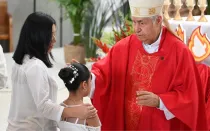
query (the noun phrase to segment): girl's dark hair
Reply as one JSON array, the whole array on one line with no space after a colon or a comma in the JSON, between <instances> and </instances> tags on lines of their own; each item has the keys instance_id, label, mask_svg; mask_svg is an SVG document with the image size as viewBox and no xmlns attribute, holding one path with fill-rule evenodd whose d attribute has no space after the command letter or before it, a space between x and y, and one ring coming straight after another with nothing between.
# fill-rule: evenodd
<instances>
[{"instance_id":1,"label":"girl's dark hair","mask_svg":"<svg viewBox=\"0 0 210 131\"><path fill-rule=\"evenodd\" d=\"M90 77L90 72L87 67L82 64L78 63L74 63L60 70L60 73L59 71L58 76L62 79L65 84L65 85L69 91L71 91L75 92L79 87L81 82L85 81L87 82ZM75 77L76 73L77 72L78 74L78 76ZM72 77L73 79L74 77L74 79L71 84ZM75 69L78 70L75 72Z\"/></svg>"},{"instance_id":2,"label":"girl's dark hair","mask_svg":"<svg viewBox=\"0 0 210 131\"><path fill-rule=\"evenodd\" d=\"M27 54L31 57L29 58L35 57L43 61L47 67L52 67L52 63L50 62L48 50L49 50L50 43L52 38L52 27L54 23L56 26L56 22L55 21L51 16L41 12L36 12L31 14L27 17L27 18L21 30L19 39L17 47L14 53L13 58L16 63L21 65L23 61L25 54ZM50 55L53 60L53 57L51 53L50 54Z\"/></svg>"}]
</instances>

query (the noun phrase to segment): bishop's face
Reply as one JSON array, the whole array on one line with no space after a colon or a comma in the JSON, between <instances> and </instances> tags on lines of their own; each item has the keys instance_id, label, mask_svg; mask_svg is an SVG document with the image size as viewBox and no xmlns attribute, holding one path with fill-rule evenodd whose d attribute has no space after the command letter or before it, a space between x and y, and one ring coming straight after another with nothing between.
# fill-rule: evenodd
<instances>
[{"instance_id":1,"label":"bishop's face","mask_svg":"<svg viewBox=\"0 0 210 131\"><path fill-rule=\"evenodd\" d=\"M135 34L136 34L139 39L140 40L145 43L147 44L151 44L155 42L157 39L159 35L160 31L160 23L161 23L159 19L160 19L158 15L157 19L153 20L153 19L148 17L146 18L132 17L133 26ZM162 16L161 19L162 21Z\"/></svg>"}]
</instances>

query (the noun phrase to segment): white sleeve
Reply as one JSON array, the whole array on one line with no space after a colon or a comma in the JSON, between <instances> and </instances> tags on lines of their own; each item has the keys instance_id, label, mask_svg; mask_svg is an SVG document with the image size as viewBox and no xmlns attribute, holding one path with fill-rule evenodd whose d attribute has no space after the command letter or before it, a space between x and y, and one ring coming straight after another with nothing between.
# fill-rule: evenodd
<instances>
[{"instance_id":1,"label":"white sleeve","mask_svg":"<svg viewBox=\"0 0 210 131\"><path fill-rule=\"evenodd\" d=\"M7 83L8 74L7 73L6 62L2 47L1 46L0 44L0 89L5 87Z\"/></svg>"},{"instance_id":2,"label":"white sleeve","mask_svg":"<svg viewBox=\"0 0 210 131\"><path fill-rule=\"evenodd\" d=\"M89 96L90 98L94 98L93 97L95 90L95 82L96 76L92 73L91 72L92 77L91 84L91 88Z\"/></svg>"},{"instance_id":3,"label":"white sleeve","mask_svg":"<svg viewBox=\"0 0 210 131\"><path fill-rule=\"evenodd\" d=\"M50 99L50 89L49 82L47 74L47 72L45 69L38 65L32 65L32 67L26 72L26 76L27 82L29 86L31 93L37 108L40 113L46 118L57 121L57 122L60 121L62 113L64 109L64 107L57 104Z\"/></svg>"},{"instance_id":4,"label":"white sleeve","mask_svg":"<svg viewBox=\"0 0 210 131\"><path fill-rule=\"evenodd\" d=\"M160 106L159 109L163 111L164 111L165 116L167 120L169 120L175 117L165 106L161 99L159 97L160 102Z\"/></svg>"}]
</instances>

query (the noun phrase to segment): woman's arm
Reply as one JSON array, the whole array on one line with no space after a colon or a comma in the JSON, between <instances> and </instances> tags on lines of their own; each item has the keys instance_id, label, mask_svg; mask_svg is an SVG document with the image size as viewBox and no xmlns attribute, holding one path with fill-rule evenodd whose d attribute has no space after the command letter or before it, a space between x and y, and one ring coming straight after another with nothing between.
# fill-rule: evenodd
<instances>
[{"instance_id":1,"label":"woman's arm","mask_svg":"<svg viewBox=\"0 0 210 131\"><path fill-rule=\"evenodd\" d=\"M32 65L32 66L26 73L27 82L36 106L38 111L45 117L52 120L59 121L61 120L61 117L67 118L68 117L75 117L79 118L84 119L88 118L92 116L93 117L95 116L97 111L96 110L94 107L88 104L84 104L83 106L79 107L65 108L62 106L57 104L53 101L50 98L50 86L47 74L47 72L41 65L35 64L37 65Z\"/></svg>"},{"instance_id":2,"label":"woman's arm","mask_svg":"<svg viewBox=\"0 0 210 131\"><path fill-rule=\"evenodd\" d=\"M62 118L66 118L73 117L81 119L84 119L96 117L97 113L97 110L90 104L84 104L81 106L74 107L64 108L62 115Z\"/></svg>"},{"instance_id":3,"label":"woman's arm","mask_svg":"<svg viewBox=\"0 0 210 131\"><path fill-rule=\"evenodd\" d=\"M88 119L87 120L87 124L88 126L97 127L101 126L100 120L97 114L96 117Z\"/></svg>"}]
</instances>

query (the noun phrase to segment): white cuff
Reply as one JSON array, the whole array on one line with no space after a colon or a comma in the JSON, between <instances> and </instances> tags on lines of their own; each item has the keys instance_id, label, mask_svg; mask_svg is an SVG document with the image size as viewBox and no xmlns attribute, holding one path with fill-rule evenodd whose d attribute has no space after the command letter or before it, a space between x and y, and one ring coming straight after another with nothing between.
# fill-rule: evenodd
<instances>
[{"instance_id":1,"label":"white cuff","mask_svg":"<svg viewBox=\"0 0 210 131\"><path fill-rule=\"evenodd\" d=\"M162 100L159 98L160 102L159 109L163 111L164 111L165 116L167 120L169 120L175 117L165 106Z\"/></svg>"},{"instance_id":2,"label":"white cuff","mask_svg":"<svg viewBox=\"0 0 210 131\"><path fill-rule=\"evenodd\" d=\"M95 90L95 82L96 76L92 73L91 72L92 77L91 84L91 88L89 96L90 98L94 98L93 97Z\"/></svg>"},{"instance_id":3,"label":"white cuff","mask_svg":"<svg viewBox=\"0 0 210 131\"><path fill-rule=\"evenodd\" d=\"M60 121L65 107L61 106L60 105L60 109L57 115L56 123L57 122L59 122Z\"/></svg>"}]
</instances>

